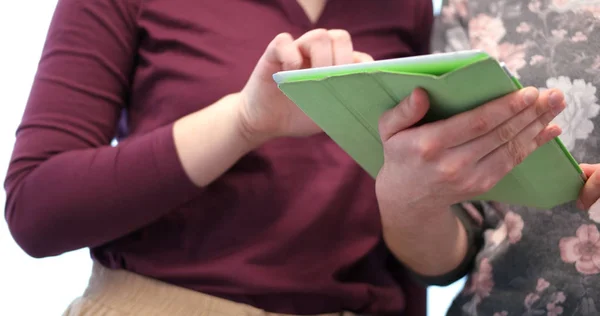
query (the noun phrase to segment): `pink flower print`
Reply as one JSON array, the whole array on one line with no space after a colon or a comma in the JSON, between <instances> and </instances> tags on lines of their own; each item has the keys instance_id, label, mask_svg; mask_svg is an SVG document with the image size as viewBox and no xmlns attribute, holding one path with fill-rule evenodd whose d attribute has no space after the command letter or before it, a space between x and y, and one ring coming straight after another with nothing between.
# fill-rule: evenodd
<instances>
[{"instance_id":1,"label":"pink flower print","mask_svg":"<svg viewBox=\"0 0 600 316\"><path fill-rule=\"evenodd\" d=\"M522 22L517 26L516 31L519 33L527 33L531 31L531 27L528 23L524 22Z\"/></svg>"},{"instance_id":2,"label":"pink flower print","mask_svg":"<svg viewBox=\"0 0 600 316\"><path fill-rule=\"evenodd\" d=\"M550 285L548 281L543 278L539 278L537 281L536 290L536 292L529 293L526 297L524 301L524 305L527 310L531 310L534 304L540 301L542 294ZM554 298L558 295L554 292L551 296L551 298ZM552 303L560 303L556 300L551 300Z\"/></svg>"},{"instance_id":3,"label":"pink flower print","mask_svg":"<svg viewBox=\"0 0 600 316\"><path fill-rule=\"evenodd\" d=\"M594 62L591 67L594 69L600 69L600 54L598 57L597 55L594 61Z\"/></svg>"},{"instance_id":4,"label":"pink flower print","mask_svg":"<svg viewBox=\"0 0 600 316\"><path fill-rule=\"evenodd\" d=\"M484 231L485 249L492 249L498 246L504 242L507 238L507 231L506 224L502 223L498 228L494 229L489 229Z\"/></svg>"},{"instance_id":5,"label":"pink flower print","mask_svg":"<svg viewBox=\"0 0 600 316\"><path fill-rule=\"evenodd\" d=\"M536 291L538 292L542 292L550 286L550 283L544 279L543 278L539 278L537 282Z\"/></svg>"},{"instance_id":6,"label":"pink flower print","mask_svg":"<svg viewBox=\"0 0 600 316\"><path fill-rule=\"evenodd\" d=\"M562 29L556 29L551 31L552 34L556 39L561 40L566 36L568 32L566 30Z\"/></svg>"},{"instance_id":7,"label":"pink flower print","mask_svg":"<svg viewBox=\"0 0 600 316\"><path fill-rule=\"evenodd\" d=\"M596 19L600 19L600 6L596 5L594 5L590 6L584 7L581 9L592 14Z\"/></svg>"},{"instance_id":8,"label":"pink flower print","mask_svg":"<svg viewBox=\"0 0 600 316\"><path fill-rule=\"evenodd\" d=\"M474 49L478 49L483 51L487 53L491 56L495 58L497 58L498 54L498 43L491 40L479 40L472 38L472 46Z\"/></svg>"},{"instance_id":9,"label":"pink flower print","mask_svg":"<svg viewBox=\"0 0 600 316\"><path fill-rule=\"evenodd\" d=\"M566 297L564 293L565 292L559 291L561 292L557 292L552 295L551 298L552 303L556 304L563 303L566 301Z\"/></svg>"},{"instance_id":10,"label":"pink flower print","mask_svg":"<svg viewBox=\"0 0 600 316\"><path fill-rule=\"evenodd\" d=\"M458 14L458 16L462 18L466 18L468 13L468 11L467 0L449 0L450 5L452 5L455 9Z\"/></svg>"},{"instance_id":11,"label":"pink flower print","mask_svg":"<svg viewBox=\"0 0 600 316\"><path fill-rule=\"evenodd\" d=\"M530 65L536 65L544 62L547 59L544 56L540 55L535 55L531 57L530 61Z\"/></svg>"},{"instance_id":12,"label":"pink flower print","mask_svg":"<svg viewBox=\"0 0 600 316\"><path fill-rule=\"evenodd\" d=\"M584 34L581 32L579 31L570 39L574 42L578 42L587 41L588 39L588 37Z\"/></svg>"},{"instance_id":13,"label":"pink flower print","mask_svg":"<svg viewBox=\"0 0 600 316\"><path fill-rule=\"evenodd\" d=\"M600 200L596 200L598 201L594 202L587 212L590 219L597 223L600 223Z\"/></svg>"},{"instance_id":14,"label":"pink flower print","mask_svg":"<svg viewBox=\"0 0 600 316\"><path fill-rule=\"evenodd\" d=\"M530 2L528 6L529 10L533 12L539 12L541 7L541 2L538 0L534 0Z\"/></svg>"},{"instance_id":15,"label":"pink flower print","mask_svg":"<svg viewBox=\"0 0 600 316\"><path fill-rule=\"evenodd\" d=\"M518 71L522 69L527 64L525 58L526 51L525 53L526 46L522 44L520 45L516 45L509 43L501 43L497 48L497 59L504 62L509 70L511 71L516 78L520 78Z\"/></svg>"},{"instance_id":16,"label":"pink flower print","mask_svg":"<svg viewBox=\"0 0 600 316\"><path fill-rule=\"evenodd\" d=\"M534 293L529 293L526 297L524 303L525 307L529 310L533 305L535 303L540 299L540 296L538 294Z\"/></svg>"},{"instance_id":17,"label":"pink flower print","mask_svg":"<svg viewBox=\"0 0 600 316\"><path fill-rule=\"evenodd\" d=\"M508 316L508 312L507 311L503 311L501 312L497 312L492 315L494 316Z\"/></svg>"},{"instance_id":18,"label":"pink flower print","mask_svg":"<svg viewBox=\"0 0 600 316\"><path fill-rule=\"evenodd\" d=\"M503 22L500 18L488 16L484 14L480 14L469 21L469 32L471 37L473 41L473 46L486 45L490 45L499 43L501 39L505 36L506 32Z\"/></svg>"},{"instance_id":19,"label":"pink flower print","mask_svg":"<svg viewBox=\"0 0 600 316\"><path fill-rule=\"evenodd\" d=\"M559 9L563 8L568 5L571 0L553 0L552 3L555 8Z\"/></svg>"},{"instance_id":20,"label":"pink flower print","mask_svg":"<svg viewBox=\"0 0 600 316\"><path fill-rule=\"evenodd\" d=\"M461 18L463 19L467 17L468 11L467 4L467 0L450 0L447 6L442 7L442 15L443 21L447 23L451 23L457 18Z\"/></svg>"},{"instance_id":21,"label":"pink flower print","mask_svg":"<svg viewBox=\"0 0 600 316\"><path fill-rule=\"evenodd\" d=\"M465 290L466 294L474 293L477 298L481 299L489 296L492 290L494 283L492 278L492 274L493 270L488 258L483 258L480 263L478 271L472 274L470 281L470 286Z\"/></svg>"},{"instance_id":22,"label":"pink flower print","mask_svg":"<svg viewBox=\"0 0 600 316\"><path fill-rule=\"evenodd\" d=\"M522 218L519 214L510 211L506 214L504 219L507 227L508 237L511 244L514 244L521 240L522 236L522 232L524 225Z\"/></svg>"},{"instance_id":23,"label":"pink flower print","mask_svg":"<svg viewBox=\"0 0 600 316\"><path fill-rule=\"evenodd\" d=\"M550 302L546 305L547 315L553 316L557 316L562 314L564 310L562 306L558 305L565 302L566 298L563 292L557 292L552 294L550 298Z\"/></svg>"},{"instance_id":24,"label":"pink flower print","mask_svg":"<svg viewBox=\"0 0 600 316\"><path fill-rule=\"evenodd\" d=\"M563 312L563 307L555 304L553 303L549 303L546 307L548 316L557 316L562 314Z\"/></svg>"},{"instance_id":25,"label":"pink flower print","mask_svg":"<svg viewBox=\"0 0 600 316\"><path fill-rule=\"evenodd\" d=\"M454 7L450 6L443 6L441 10L441 14L442 20L444 23L452 23L456 18L456 11Z\"/></svg>"},{"instance_id":26,"label":"pink flower print","mask_svg":"<svg viewBox=\"0 0 600 316\"><path fill-rule=\"evenodd\" d=\"M575 263L576 270L581 273L586 275L597 274L600 272L600 233L596 225L592 224L588 225L584 224L577 229L575 237L564 237L560 239L559 246L562 260L567 263Z\"/></svg>"}]
</instances>

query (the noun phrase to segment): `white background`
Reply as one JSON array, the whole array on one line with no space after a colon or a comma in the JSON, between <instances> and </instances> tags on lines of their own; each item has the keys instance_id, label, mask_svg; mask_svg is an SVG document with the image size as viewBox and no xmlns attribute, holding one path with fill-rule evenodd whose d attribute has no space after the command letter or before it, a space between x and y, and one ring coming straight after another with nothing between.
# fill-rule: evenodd
<instances>
[{"instance_id":1,"label":"white background","mask_svg":"<svg viewBox=\"0 0 600 316\"><path fill-rule=\"evenodd\" d=\"M87 250L76 251L53 258L39 259L30 258L17 247L9 233L4 220L1 220L0 228L0 315L9 316L60 315L72 299L80 295L86 286L91 266L91 261ZM21 116L37 66L47 29L57 0L31 0L11 1L0 1L0 104L1 108L0 123L0 180L4 179L6 167L8 163L14 140L14 133ZM458 289L462 286L462 281L449 288L430 288L429 316L441 316ZM5 191L0 189L0 205L4 205Z\"/></svg>"}]
</instances>

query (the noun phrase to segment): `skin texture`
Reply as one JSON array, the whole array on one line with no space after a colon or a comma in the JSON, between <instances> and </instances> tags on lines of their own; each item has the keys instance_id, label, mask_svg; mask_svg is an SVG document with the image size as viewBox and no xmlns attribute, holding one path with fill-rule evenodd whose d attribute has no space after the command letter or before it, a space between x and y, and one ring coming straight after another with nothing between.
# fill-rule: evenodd
<instances>
[{"instance_id":1,"label":"skin texture","mask_svg":"<svg viewBox=\"0 0 600 316\"><path fill-rule=\"evenodd\" d=\"M377 178L376 187L385 241L396 257L417 272L426 275L440 275L459 265L466 253L467 241L465 230L450 210L450 205L469 199L489 189L531 152L560 133L559 127L547 125L565 107L563 94L555 89L541 93L534 88L527 88L484 105L474 110L439 122L413 127L426 113L429 105L426 92L418 89L409 97L383 115L379 127L385 153L384 165ZM285 33L276 36L268 46L241 92L224 98L204 109L180 119L174 126L175 145L185 171L196 185L204 186L214 181L246 153L266 142L277 137L303 137L321 132L319 128L288 99L281 93L272 79L272 74L278 71L370 61L370 56L353 50L351 37L346 31L315 29L296 39ZM199 150L199 143L214 149L210 151Z\"/></svg>"},{"instance_id":2,"label":"skin texture","mask_svg":"<svg viewBox=\"0 0 600 316\"><path fill-rule=\"evenodd\" d=\"M448 210L450 205L470 199L490 189L508 172L534 150L559 134L561 130L556 126L546 126L565 107L563 94L555 89L540 94L535 88L527 88L490 102L476 109L445 120L412 128L426 113L429 105L426 93L422 90L415 90L411 96L383 115L380 121L380 131L385 153L385 163L378 176L376 185L385 240L394 254L415 271L424 275L439 275L449 271L460 264L466 253L466 234L463 227Z\"/></svg>"},{"instance_id":3,"label":"skin texture","mask_svg":"<svg viewBox=\"0 0 600 316\"><path fill-rule=\"evenodd\" d=\"M577 201L577 207L583 210L588 210L594 207L600 207L600 206L597 202L600 198L600 164L579 164L584 173L587 178L586 182L580 193L579 197Z\"/></svg>"},{"instance_id":4,"label":"skin texture","mask_svg":"<svg viewBox=\"0 0 600 316\"><path fill-rule=\"evenodd\" d=\"M325 0L297 0L298 3L303 9L311 22L314 23L318 20L324 9L325 5L327 1Z\"/></svg>"}]
</instances>

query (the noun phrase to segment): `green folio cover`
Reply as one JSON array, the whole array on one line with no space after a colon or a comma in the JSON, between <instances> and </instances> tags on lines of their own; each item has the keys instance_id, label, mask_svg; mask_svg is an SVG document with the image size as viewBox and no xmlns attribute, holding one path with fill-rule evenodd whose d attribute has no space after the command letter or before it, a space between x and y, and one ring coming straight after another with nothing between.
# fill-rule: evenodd
<instances>
[{"instance_id":1,"label":"green folio cover","mask_svg":"<svg viewBox=\"0 0 600 316\"><path fill-rule=\"evenodd\" d=\"M425 89L429 94L431 106L424 121L435 121L472 109L479 105L512 92L523 87L498 61L481 51L464 51L459 52L393 59L366 63L279 72L273 76L280 89L335 141L347 153L372 176L376 176L383 163L383 148L378 132L378 121L383 112L395 106L417 87ZM491 190L475 199L488 200L539 208L550 208L576 199L584 182L584 176L577 163L559 139L555 138L534 152L508 174Z\"/></svg>"}]
</instances>

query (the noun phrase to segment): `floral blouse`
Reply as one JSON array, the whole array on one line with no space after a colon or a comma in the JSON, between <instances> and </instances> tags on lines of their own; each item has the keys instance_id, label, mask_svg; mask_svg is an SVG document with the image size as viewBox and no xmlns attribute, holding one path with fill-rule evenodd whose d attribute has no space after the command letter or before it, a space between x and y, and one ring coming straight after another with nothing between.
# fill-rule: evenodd
<instances>
[{"instance_id":1,"label":"floral blouse","mask_svg":"<svg viewBox=\"0 0 600 316\"><path fill-rule=\"evenodd\" d=\"M433 46L437 52L476 48L484 50L505 63L524 85L533 85L542 89L559 88L566 94L567 109L554 120L564 130L560 138L579 162L600 163L600 0L445 0L435 28ZM484 244L476 257L473 270L463 291L456 298L449 311L449 315L472 315L497 316L520 315L600 315L600 209L587 212L578 210L573 203L546 210L488 203L482 203L477 216L483 232Z\"/></svg>"}]
</instances>

